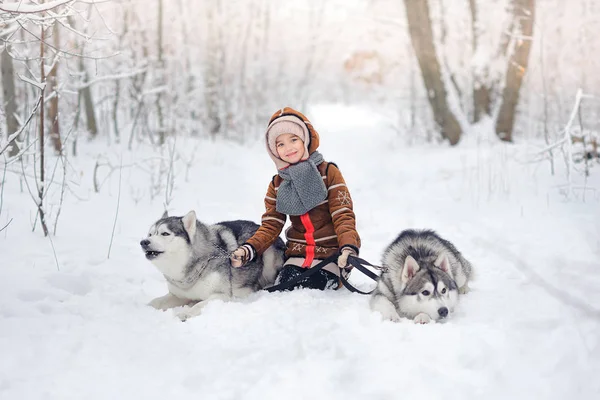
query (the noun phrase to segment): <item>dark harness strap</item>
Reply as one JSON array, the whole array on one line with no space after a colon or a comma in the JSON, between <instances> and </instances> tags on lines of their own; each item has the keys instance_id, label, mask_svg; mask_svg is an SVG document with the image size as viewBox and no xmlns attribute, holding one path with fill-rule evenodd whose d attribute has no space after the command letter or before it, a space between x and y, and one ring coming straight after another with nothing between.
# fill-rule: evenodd
<instances>
[{"instance_id":1,"label":"dark harness strap","mask_svg":"<svg viewBox=\"0 0 600 400\"><path fill-rule=\"evenodd\" d=\"M337 253L333 255L326 258L296 277L290 280L285 282L278 285L273 286L263 289L269 292L280 291L288 289L294 286L298 283L304 279L309 277L317 272L323 268L328 264L334 262L336 263L339 256Z\"/></svg>"},{"instance_id":2,"label":"dark harness strap","mask_svg":"<svg viewBox=\"0 0 600 400\"><path fill-rule=\"evenodd\" d=\"M379 277L363 265L368 265L373 267L378 268L367 261L361 258L354 256L348 256L348 262L355 268L376 282ZM352 285L344 278L343 274L340 274L340 278L344 286L349 290L353 292L365 295L371 294L374 290L367 292L362 291L358 289Z\"/></svg>"},{"instance_id":3,"label":"dark harness strap","mask_svg":"<svg viewBox=\"0 0 600 400\"><path fill-rule=\"evenodd\" d=\"M281 291L291 288L304 279L309 277L323 268L330 263L336 262L340 254L335 254L328 257L298 276L286 282L263 289L268 292ZM377 269L378 268L367 261L361 258L353 256L349 256L348 261L352 266L376 282L378 280L378 276L363 265L371 266ZM374 291L365 292L358 289L349 283L347 279L344 278L343 273L340 273L340 279L345 287L352 292L366 295L370 294Z\"/></svg>"}]
</instances>

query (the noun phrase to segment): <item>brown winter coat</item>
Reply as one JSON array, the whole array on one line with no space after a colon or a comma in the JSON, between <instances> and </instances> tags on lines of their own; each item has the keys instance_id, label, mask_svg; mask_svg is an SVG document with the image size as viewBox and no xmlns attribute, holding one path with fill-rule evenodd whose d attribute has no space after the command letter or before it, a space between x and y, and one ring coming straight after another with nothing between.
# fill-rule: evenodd
<instances>
[{"instance_id":1,"label":"brown winter coat","mask_svg":"<svg viewBox=\"0 0 600 400\"><path fill-rule=\"evenodd\" d=\"M341 248L346 246L354 249L358 255L360 244L360 238L356 230L352 201L347 187L340 171L336 165L332 163L324 162L317 166L328 190L328 198L302 216L290 216L291 225L286 231L287 244L286 257L302 257L306 259L303 266L309 267L314 259L323 259L335 253ZM263 215L260 228L246 243L253 246L258 255L262 254L278 237L286 221L286 215L276 211L276 203L277 189L283 180L279 175L275 175L269 186L264 200L266 211ZM309 153L316 151L319 144L319 138L318 134L306 117L301 113L287 107L273 114L268 124L277 118L286 115L295 115L305 122L309 130L311 139L308 147Z\"/></svg>"}]
</instances>

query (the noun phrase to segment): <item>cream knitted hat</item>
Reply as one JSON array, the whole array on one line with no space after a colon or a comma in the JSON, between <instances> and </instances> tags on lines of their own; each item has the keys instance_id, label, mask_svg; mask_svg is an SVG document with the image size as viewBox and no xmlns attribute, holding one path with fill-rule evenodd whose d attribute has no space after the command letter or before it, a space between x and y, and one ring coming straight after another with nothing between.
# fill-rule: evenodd
<instances>
[{"instance_id":1,"label":"cream knitted hat","mask_svg":"<svg viewBox=\"0 0 600 400\"><path fill-rule=\"evenodd\" d=\"M292 115L286 115L276 119L268 126L266 134L266 143L269 154L279 170L288 166L290 164L282 160L277 153L276 142L277 137L287 133L296 135L303 141L305 149L304 155L300 160L306 160L309 156L308 148L310 140L310 134L307 127L301 119Z\"/></svg>"}]
</instances>

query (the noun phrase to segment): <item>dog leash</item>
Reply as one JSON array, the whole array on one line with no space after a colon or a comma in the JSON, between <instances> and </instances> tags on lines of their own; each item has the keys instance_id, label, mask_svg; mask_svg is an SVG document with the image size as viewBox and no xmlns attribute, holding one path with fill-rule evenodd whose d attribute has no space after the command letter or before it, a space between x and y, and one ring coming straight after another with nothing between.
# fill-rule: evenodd
<instances>
[{"instance_id":1,"label":"dog leash","mask_svg":"<svg viewBox=\"0 0 600 400\"><path fill-rule=\"evenodd\" d=\"M367 265L373 268L382 272L387 271L387 268L381 267L374 265L363 259L359 257L350 255L348 259L349 264L373 280L377 281L379 277L374 273L364 266ZM341 273L340 275L340 279L345 287L352 292L361 294L365 295L369 295L376 289L366 292L362 291L351 284L348 281Z\"/></svg>"},{"instance_id":2,"label":"dog leash","mask_svg":"<svg viewBox=\"0 0 600 400\"><path fill-rule=\"evenodd\" d=\"M317 264L296 277L283 283L264 288L264 290L271 293L275 291L282 291L291 288L304 279L311 276L331 263L337 263L340 254L335 254L324 259ZM364 266L367 265L382 272L386 272L387 268L374 265L359 257L350 255L348 258L348 263L374 281L378 281L378 276L367 268ZM340 267L340 279L343 285L351 292L366 295L371 294L374 290L365 292L355 287L344 277L343 271ZM215 243L211 243L223 256L215 256L210 258L230 258L230 254Z\"/></svg>"},{"instance_id":3,"label":"dog leash","mask_svg":"<svg viewBox=\"0 0 600 400\"><path fill-rule=\"evenodd\" d=\"M311 276L320 270L328 264L332 262L337 262L339 254L335 254L323 260L313 267L307 270L300 275L290 280L285 282L278 285L271 286L263 289L268 292L281 291L291 288L302 280ZM215 243L211 243L223 256L216 256L213 258L230 258L230 253L216 244Z\"/></svg>"},{"instance_id":4,"label":"dog leash","mask_svg":"<svg viewBox=\"0 0 600 400\"><path fill-rule=\"evenodd\" d=\"M211 260L216 259L229 259L229 254L226 250L215 244L211 243L222 255L217 255L209 257L200 267L197 267L192 270L190 275L185 278L181 280L176 280L168 276L163 274L164 278L171 284L179 288L179 289L186 290L190 288L195 285L203 271L205 270Z\"/></svg>"},{"instance_id":5,"label":"dog leash","mask_svg":"<svg viewBox=\"0 0 600 400\"><path fill-rule=\"evenodd\" d=\"M339 256L338 254L334 254L321 261L313 267L308 269L304 272L296 277L290 280L280 284L271 286L263 289L268 292L281 291L288 289L292 287L304 279L311 276L323 268L328 264L332 262L336 263ZM224 256L217 256L213 258L230 258L230 254L215 243L210 243Z\"/></svg>"},{"instance_id":6,"label":"dog leash","mask_svg":"<svg viewBox=\"0 0 600 400\"><path fill-rule=\"evenodd\" d=\"M213 259L229 259L230 257L230 252L229 252L221 247L219 246L215 243L210 242L210 244L218 250L222 255L220 256L216 256L210 257Z\"/></svg>"},{"instance_id":7,"label":"dog leash","mask_svg":"<svg viewBox=\"0 0 600 400\"><path fill-rule=\"evenodd\" d=\"M327 265L333 262L337 263L339 254L335 254L328 257L306 271L294 278L286 282L263 289L268 292L281 291L291 288L304 279L309 277L325 267ZM376 266L361 258L354 256L349 256L348 261L352 266L376 282L378 280L378 276L363 265L367 265L383 272L387 269L385 268ZM367 295L371 294L374 291L365 292L355 287L345 278L343 273L340 273L340 279L345 287L352 292Z\"/></svg>"}]
</instances>

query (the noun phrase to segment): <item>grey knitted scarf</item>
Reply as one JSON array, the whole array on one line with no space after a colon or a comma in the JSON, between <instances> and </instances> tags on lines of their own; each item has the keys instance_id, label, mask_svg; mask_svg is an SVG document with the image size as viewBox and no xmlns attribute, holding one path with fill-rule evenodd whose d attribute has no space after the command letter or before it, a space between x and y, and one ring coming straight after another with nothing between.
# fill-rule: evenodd
<instances>
[{"instance_id":1,"label":"grey knitted scarf","mask_svg":"<svg viewBox=\"0 0 600 400\"><path fill-rule=\"evenodd\" d=\"M281 213L294 216L304 214L326 199L327 197L327 189L319 171L316 167L324 161L322 155L316 151L310 155L308 159L278 171L279 175L283 180L278 189L277 193L276 210Z\"/></svg>"}]
</instances>

